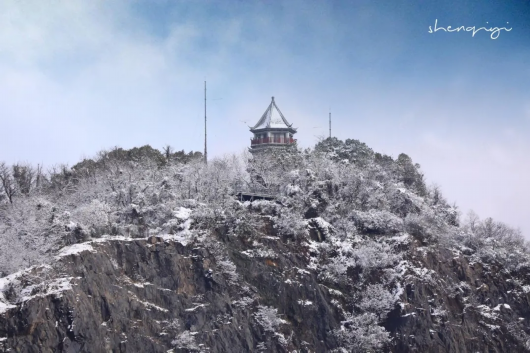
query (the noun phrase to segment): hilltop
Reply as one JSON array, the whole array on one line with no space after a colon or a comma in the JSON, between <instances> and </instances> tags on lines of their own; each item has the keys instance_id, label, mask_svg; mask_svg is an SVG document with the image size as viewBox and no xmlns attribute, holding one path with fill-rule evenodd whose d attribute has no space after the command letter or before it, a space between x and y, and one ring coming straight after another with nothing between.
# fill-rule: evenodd
<instances>
[{"instance_id":1,"label":"hilltop","mask_svg":"<svg viewBox=\"0 0 530 353\"><path fill-rule=\"evenodd\" d=\"M404 153L395 158L375 152L359 140L325 139L309 150L286 149L257 155L228 156L203 163L200 153L160 152L147 146L138 149L105 151L70 168L63 166L47 174L29 166L3 167L3 177L10 183L0 199L0 348L22 352L55 351L76 352L135 351L164 352L325 352L389 351L394 352L530 352L530 250L519 231L489 218L481 220L474 214L462 218L456 205L447 203L439 188L426 185L420 166ZM239 186L274 189L275 199L242 202L235 197Z\"/></svg>"}]
</instances>

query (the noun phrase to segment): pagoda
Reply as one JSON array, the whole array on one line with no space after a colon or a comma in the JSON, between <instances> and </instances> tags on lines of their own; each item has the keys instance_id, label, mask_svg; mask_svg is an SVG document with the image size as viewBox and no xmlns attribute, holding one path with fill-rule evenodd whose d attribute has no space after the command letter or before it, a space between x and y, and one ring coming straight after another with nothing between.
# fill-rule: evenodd
<instances>
[{"instance_id":1,"label":"pagoda","mask_svg":"<svg viewBox=\"0 0 530 353\"><path fill-rule=\"evenodd\" d=\"M285 118L277 106L273 96L271 102L271 103L255 126L249 129L255 135L251 140L251 145L250 152L254 153L273 148L283 148L295 145L297 141L292 137L297 131Z\"/></svg>"}]
</instances>

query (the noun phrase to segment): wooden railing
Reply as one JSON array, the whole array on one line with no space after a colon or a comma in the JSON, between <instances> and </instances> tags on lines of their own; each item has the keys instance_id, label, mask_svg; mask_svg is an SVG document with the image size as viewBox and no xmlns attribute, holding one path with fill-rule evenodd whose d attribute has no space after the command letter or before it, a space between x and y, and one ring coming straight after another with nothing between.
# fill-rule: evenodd
<instances>
[{"instance_id":1,"label":"wooden railing","mask_svg":"<svg viewBox=\"0 0 530 353\"><path fill-rule=\"evenodd\" d=\"M251 141L251 145L270 144L292 144L296 142L296 139L291 138L277 137L265 137L267 138L262 138L252 139Z\"/></svg>"},{"instance_id":2,"label":"wooden railing","mask_svg":"<svg viewBox=\"0 0 530 353\"><path fill-rule=\"evenodd\" d=\"M251 195L259 197L277 197L280 193L280 189L278 185L270 186L265 186L260 184L254 183L249 184L249 183L238 180L233 184L233 188L237 196L238 195Z\"/></svg>"}]
</instances>

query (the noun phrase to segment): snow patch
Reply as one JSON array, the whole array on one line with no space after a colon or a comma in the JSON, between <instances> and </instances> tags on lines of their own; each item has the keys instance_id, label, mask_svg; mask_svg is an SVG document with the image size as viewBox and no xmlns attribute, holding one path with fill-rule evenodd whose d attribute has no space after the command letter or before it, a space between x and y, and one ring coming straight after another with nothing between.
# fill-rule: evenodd
<instances>
[{"instance_id":1,"label":"snow patch","mask_svg":"<svg viewBox=\"0 0 530 353\"><path fill-rule=\"evenodd\" d=\"M253 299L249 297L244 297L237 301L234 301L233 304L234 305L241 308L244 308L250 305L254 302L254 299Z\"/></svg>"},{"instance_id":2,"label":"snow patch","mask_svg":"<svg viewBox=\"0 0 530 353\"><path fill-rule=\"evenodd\" d=\"M186 230L179 232L176 234L164 234L160 235L160 239L161 238L165 241L174 241L186 246L193 241L194 238L192 233L188 230L186 228ZM188 222L187 220L185 223Z\"/></svg>"},{"instance_id":3,"label":"snow patch","mask_svg":"<svg viewBox=\"0 0 530 353\"><path fill-rule=\"evenodd\" d=\"M511 310L511 307L507 304L499 304L491 310L496 311L500 311L503 306L506 310L507 309Z\"/></svg>"},{"instance_id":4,"label":"snow patch","mask_svg":"<svg viewBox=\"0 0 530 353\"><path fill-rule=\"evenodd\" d=\"M298 304L304 306L309 306L313 305L313 302L308 300L298 300Z\"/></svg>"},{"instance_id":5,"label":"snow patch","mask_svg":"<svg viewBox=\"0 0 530 353\"><path fill-rule=\"evenodd\" d=\"M168 312L170 310L161 307L149 302L140 300L133 292L129 291L128 290L129 295L135 300L143 305L148 309L146 310L150 310L150 308L156 309L156 310L164 312Z\"/></svg>"},{"instance_id":6,"label":"snow patch","mask_svg":"<svg viewBox=\"0 0 530 353\"><path fill-rule=\"evenodd\" d=\"M104 235L100 238L94 239L87 243L100 243L110 241L124 241L128 242L140 240L147 240L147 237L139 238L134 238L122 236L116 236Z\"/></svg>"},{"instance_id":7,"label":"snow patch","mask_svg":"<svg viewBox=\"0 0 530 353\"><path fill-rule=\"evenodd\" d=\"M24 288L21 288L21 277L30 275L32 279L36 277L33 272L38 269L48 270L52 268L48 265L39 265L30 267L7 276L0 279L0 315L8 310L15 308L17 304L24 302L36 297L41 297L53 294L59 295L64 291L72 289L70 282L74 277L61 278L49 280L45 280L37 284L30 285ZM16 299L9 301L5 298L4 292L11 286L16 290ZM44 274L40 273L41 277Z\"/></svg>"},{"instance_id":8,"label":"snow patch","mask_svg":"<svg viewBox=\"0 0 530 353\"><path fill-rule=\"evenodd\" d=\"M309 275L312 274L308 271L297 267L295 267L297 271L298 274L305 275Z\"/></svg>"},{"instance_id":9,"label":"snow patch","mask_svg":"<svg viewBox=\"0 0 530 353\"><path fill-rule=\"evenodd\" d=\"M277 254L273 251L270 249L259 248L257 249L251 249L243 251L240 253L252 258L266 258L273 259L277 258Z\"/></svg>"},{"instance_id":10,"label":"snow patch","mask_svg":"<svg viewBox=\"0 0 530 353\"><path fill-rule=\"evenodd\" d=\"M390 240L395 241L398 243L408 243L410 239L410 235L408 233L404 233L401 235L397 235L390 238Z\"/></svg>"},{"instance_id":11,"label":"snow patch","mask_svg":"<svg viewBox=\"0 0 530 353\"><path fill-rule=\"evenodd\" d=\"M197 304L196 306L191 308L185 309L186 312L192 312L198 309L199 308L207 306L209 304Z\"/></svg>"},{"instance_id":12,"label":"snow patch","mask_svg":"<svg viewBox=\"0 0 530 353\"><path fill-rule=\"evenodd\" d=\"M88 243L78 243L80 244L76 244L69 246L65 247L60 250L59 254L54 257L57 259L59 259L63 257L75 254L78 254L85 251L94 252L95 252L94 248Z\"/></svg>"},{"instance_id":13,"label":"snow patch","mask_svg":"<svg viewBox=\"0 0 530 353\"><path fill-rule=\"evenodd\" d=\"M19 302L25 302L37 297L43 297L51 295L55 295L59 296L65 291L72 290L71 280L75 277L67 277L65 278L60 278L48 281L45 281L41 283L23 288L20 293L21 298Z\"/></svg>"},{"instance_id":14,"label":"snow patch","mask_svg":"<svg viewBox=\"0 0 530 353\"><path fill-rule=\"evenodd\" d=\"M0 314L2 314L4 313L10 309L14 308L17 306L8 303L3 294L4 293L0 293Z\"/></svg>"},{"instance_id":15,"label":"snow patch","mask_svg":"<svg viewBox=\"0 0 530 353\"><path fill-rule=\"evenodd\" d=\"M133 285L139 288L145 288L145 286L152 286L153 284L149 282L144 282L142 283L133 283Z\"/></svg>"},{"instance_id":16,"label":"snow patch","mask_svg":"<svg viewBox=\"0 0 530 353\"><path fill-rule=\"evenodd\" d=\"M173 212L174 217L179 219L182 220L188 220L192 212L192 210L187 208L181 207L179 208Z\"/></svg>"}]
</instances>

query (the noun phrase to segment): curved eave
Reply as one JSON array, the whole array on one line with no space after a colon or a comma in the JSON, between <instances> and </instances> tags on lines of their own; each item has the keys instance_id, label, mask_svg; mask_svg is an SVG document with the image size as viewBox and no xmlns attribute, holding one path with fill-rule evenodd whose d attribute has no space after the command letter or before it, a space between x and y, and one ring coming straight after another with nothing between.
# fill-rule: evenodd
<instances>
[{"instance_id":1,"label":"curved eave","mask_svg":"<svg viewBox=\"0 0 530 353\"><path fill-rule=\"evenodd\" d=\"M272 131L287 131L293 133L293 134L297 132L297 130L296 128L288 127L280 127L276 128L270 127L264 127L266 128L253 129L255 128L250 128L250 131L253 133L258 133Z\"/></svg>"}]
</instances>

